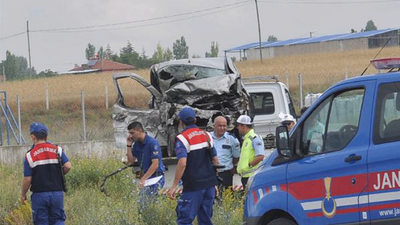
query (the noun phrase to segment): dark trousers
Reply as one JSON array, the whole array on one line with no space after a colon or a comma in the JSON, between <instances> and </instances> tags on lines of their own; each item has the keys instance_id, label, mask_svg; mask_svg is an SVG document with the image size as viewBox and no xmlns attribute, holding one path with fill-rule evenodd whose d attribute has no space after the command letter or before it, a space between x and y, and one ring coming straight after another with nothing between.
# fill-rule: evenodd
<instances>
[{"instance_id":1,"label":"dark trousers","mask_svg":"<svg viewBox=\"0 0 400 225\"><path fill-rule=\"evenodd\" d=\"M243 178L242 176L241 181L241 182L243 186L243 190L246 190L247 183L249 178L247 177L248 178Z\"/></svg>"},{"instance_id":2,"label":"dark trousers","mask_svg":"<svg viewBox=\"0 0 400 225\"><path fill-rule=\"evenodd\" d=\"M232 187L233 183L233 175L230 170L226 170L228 171L219 172L218 175L222 180L222 185L221 183L222 188L226 189L230 187Z\"/></svg>"},{"instance_id":3,"label":"dark trousers","mask_svg":"<svg viewBox=\"0 0 400 225\"><path fill-rule=\"evenodd\" d=\"M213 207L215 195L215 190L214 186L206 189L202 189L195 191L191 191L183 192L179 200L176 208L177 216L177 225L191 225L197 215L197 220L199 225L212 225L211 219L213 212Z\"/></svg>"},{"instance_id":4,"label":"dark trousers","mask_svg":"<svg viewBox=\"0 0 400 225\"><path fill-rule=\"evenodd\" d=\"M64 193L61 191L52 191L48 192L41 192L33 193L31 197L32 203L32 213L33 221L35 225L46 225L50 224L59 225L64 225L64 220L65 222L66 216L64 210Z\"/></svg>"}]
</instances>

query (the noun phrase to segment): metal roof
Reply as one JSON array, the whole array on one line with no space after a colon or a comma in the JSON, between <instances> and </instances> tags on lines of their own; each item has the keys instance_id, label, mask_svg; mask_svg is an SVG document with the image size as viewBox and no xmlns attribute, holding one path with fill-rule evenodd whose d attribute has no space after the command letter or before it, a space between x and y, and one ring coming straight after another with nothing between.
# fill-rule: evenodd
<instances>
[{"instance_id":1,"label":"metal roof","mask_svg":"<svg viewBox=\"0 0 400 225\"><path fill-rule=\"evenodd\" d=\"M281 41L271 42L262 42L262 48L275 47L286 46L290 45L303 44L317 43L331 41L346 40L350 39L363 38L367 38L373 36L378 35L397 30L400 28L388 28L386 29L376 30L356 33L352 33L336 34L317 37L300 38ZM259 48L259 42L254 42L247 44L243 45L226 50L224 52L231 52L250 49Z\"/></svg>"},{"instance_id":2,"label":"metal roof","mask_svg":"<svg viewBox=\"0 0 400 225\"><path fill-rule=\"evenodd\" d=\"M224 51L229 51L231 52L243 50L249 49L256 48L259 46L259 42L254 42L250 43L239 46L226 50ZM261 46L262 46L268 42L261 42Z\"/></svg>"}]
</instances>

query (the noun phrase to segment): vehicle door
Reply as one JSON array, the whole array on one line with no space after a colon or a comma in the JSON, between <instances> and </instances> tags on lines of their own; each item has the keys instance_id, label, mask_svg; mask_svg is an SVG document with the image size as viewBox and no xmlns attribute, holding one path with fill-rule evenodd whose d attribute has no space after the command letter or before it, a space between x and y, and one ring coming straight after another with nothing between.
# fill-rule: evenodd
<instances>
[{"instance_id":1,"label":"vehicle door","mask_svg":"<svg viewBox=\"0 0 400 225\"><path fill-rule=\"evenodd\" d=\"M295 151L302 157L288 164L287 176L288 188L288 212L296 217L300 224L327 224L358 223L360 219L358 207L366 204L365 198L367 183L367 153L369 142L365 140L369 137L371 113L363 113L372 109L372 101L367 99L373 99L373 89L375 81L369 81L347 83L327 92L324 96L304 117L293 132L290 138L294 139Z\"/></svg>"},{"instance_id":2,"label":"vehicle door","mask_svg":"<svg viewBox=\"0 0 400 225\"><path fill-rule=\"evenodd\" d=\"M400 83L396 77L384 79L384 83L378 83L377 87L378 91L376 102L374 121L373 140L368 154L369 198L369 215L365 213L363 220L371 220L371 224L400 224ZM390 75L381 75L385 77Z\"/></svg>"},{"instance_id":3,"label":"vehicle door","mask_svg":"<svg viewBox=\"0 0 400 225\"><path fill-rule=\"evenodd\" d=\"M126 148L126 139L128 134L127 127L131 122L136 121L141 122L147 133L159 140L161 145L166 145L164 140L162 129L160 129L161 123L160 103L162 96L155 88L146 82L143 78L136 74L132 73L133 74L117 74L113 76L113 78L117 94L117 100L114 105L113 114L113 124L116 143L118 148Z\"/></svg>"},{"instance_id":4,"label":"vehicle door","mask_svg":"<svg viewBox=\"0 0 400 225\"><path fill-rule=\"evenodd\" d=\"M280 125L280 119L278 115L280 112L287 113L286 106L286 102L282 93L281 86L277 83L264 83L263 82L250 84L248 88L252 104L251 112L254 117L253 122L256 133L264 138L266 148L273 148L275 145L274 140L274 136L276 127ZM267 135L270 135L269 139Z\"/></svg>"}]
</instances>

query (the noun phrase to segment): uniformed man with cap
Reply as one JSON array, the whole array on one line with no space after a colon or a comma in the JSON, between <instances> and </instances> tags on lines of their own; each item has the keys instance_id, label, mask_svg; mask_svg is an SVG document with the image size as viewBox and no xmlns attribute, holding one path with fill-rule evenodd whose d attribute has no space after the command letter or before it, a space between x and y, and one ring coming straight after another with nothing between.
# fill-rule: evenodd
<instances>
[{"instance_id":1,"label":"uniformed man with cap","mask_svg":"<svg viewBox=\"0 0 400 225\"><path fill-rule=\"evenodd\" d=\"M239 133L243 137L243 141L239 160L238 164L237 169L238 174L242 177L241 180L244 190L246 187L248 179L253 173L260 163L264 158L265 151L264 146L263 140L255 133L253 128L253 124L250 117L246 115L241 115L236 122Z\"/></svg>"},{"instance_id":2,"label":"uniformed man with cap","mask_svg":"<svg viewBox=\"0 0 400 225\"><path fill-rule=\"evenodd\" d=\"M213 139L209 133L199 128L195 125L196 119L196 115L193 109L189 107L184 107L178 115L183 130L181 134L177 136L176 145L176 154L178 161L175 177L173 185L168 194L173 200L175 197L175 192L181 178L183 182L183 190L177 205L177 221L178 225L185 224L191 224L197 215L198 225L207 225L212 224L211 218L212 216L214 200L216 192L215 187L218 183L217 177L213 168L213 164L219 164L216 152L213 143Z\"/></svg>"},{"instance_id":3,"label":"uniformed man with cap","mask_svg":"<svg viewBox=\"0 0 400 225\"><path fill-rule=\"evenodd\" d=\"M24 162L24 175L21 198L21 202L24 203L26 199L26 195L29 187L32 193L31 199L32 203L32 214L34 225L51 224L63 225L66 218L64 210L64 198L63 189L65 191L63 175L61 169L65 175L71 170L72 166L61 147L46 142L48 133L48 128L43 124L35 122L30 127L31 138L34 145L25 155ZM60 165L63 165L62 169Z\"/></svg>"},{"instance_id":4,"label":"uniformed man with cap","mask_svg":"<svg viewBox=\"0 0 400 225\"><path fill-rule=\"evenodd\" d=\"M281 125L286 126L289 132L295 125L296 123L296 120L292 115L283 113L284 112L282 112L278 114L278 118L279 116L281 120Z\"/></svg>"}]
</instances>

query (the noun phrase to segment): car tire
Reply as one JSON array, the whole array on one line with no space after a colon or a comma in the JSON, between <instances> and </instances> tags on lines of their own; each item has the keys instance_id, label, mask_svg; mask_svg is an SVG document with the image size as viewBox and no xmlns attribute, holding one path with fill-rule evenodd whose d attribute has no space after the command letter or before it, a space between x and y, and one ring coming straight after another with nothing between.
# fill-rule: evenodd
<instances>
[{"instance_id":1,"label":"car tire","mask_svg":"<svg viewBox=\"0 0 400 225\"><path fill-rule=\"evenodd\" d=\"M297 223L296 223L291 220L284 218L279 218L277 219L276 219L268 223L267 225L297 225Z\"/></svg>"}]
</instances>

